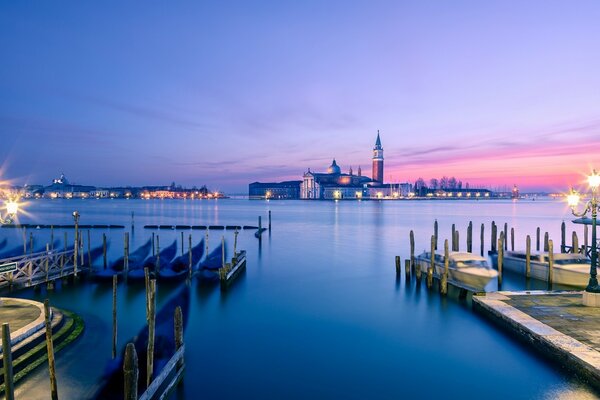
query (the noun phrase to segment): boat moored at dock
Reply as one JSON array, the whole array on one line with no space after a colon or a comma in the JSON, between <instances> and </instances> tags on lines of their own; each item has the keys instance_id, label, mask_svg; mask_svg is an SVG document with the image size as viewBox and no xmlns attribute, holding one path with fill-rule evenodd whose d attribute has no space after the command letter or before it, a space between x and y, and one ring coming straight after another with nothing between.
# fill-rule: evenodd
<instances>
[{"instance_id":1,"label":"boat moored at dock","mask_svg":"<svg viewBox=\"0 0 600 400\"><path fill-rule=\"evenodd\" d=\"M458 287L474 291L484 291L489 282L498 276L498 272L490 267L486 259L478 255L465 252L449 252L448 278L448 282ZM444 272L444 256L441 254L435 254L433 277L440 278ZM424 252L415 258L422 271L427 271L431 264L431 252Z\"/></svg>"}]
</instances>

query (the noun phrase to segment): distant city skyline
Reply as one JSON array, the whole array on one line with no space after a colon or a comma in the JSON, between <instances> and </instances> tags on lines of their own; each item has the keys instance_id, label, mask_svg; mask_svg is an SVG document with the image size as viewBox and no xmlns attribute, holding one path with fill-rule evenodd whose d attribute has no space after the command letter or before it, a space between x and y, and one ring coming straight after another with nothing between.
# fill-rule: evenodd
<instances>
[{"instance_id":1,"label":"distant city skyline","mask_svg":"<svg viewBox=\"0 0 600 400\"><path fill-rule=\"evenodd\" d=\"M384 182L400 182L454 176L472 185L517 186L523 191L565 191L593 168L600 169L600 101L599 2L582 0L575 5L551 1L512 3L493 1L347 3L342 1L289 3L272 1L213 3L181 2L170 4L87 3L68 1L58 4L4 2L0 7L0 49L5 56L0 64L0 145L1 178L20 184L46 184L63 172L74 182L102 186L167 185L174 181L185 186L202 185L229 193L245 193L250 182L299 179L305 170L325 170L334 157L343 171L360 166L369 175L373 137L379 129L386 150Z\"/></svg>"}]
</instances>

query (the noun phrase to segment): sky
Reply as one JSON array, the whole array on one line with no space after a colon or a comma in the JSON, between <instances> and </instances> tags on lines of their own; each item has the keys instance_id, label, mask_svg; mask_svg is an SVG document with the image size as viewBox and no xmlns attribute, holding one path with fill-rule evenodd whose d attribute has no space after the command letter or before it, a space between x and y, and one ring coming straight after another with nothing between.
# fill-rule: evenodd
<instances>
[{"instance_id":1,"label":"sky","mask_svg":"<svg viewBox=\"0 0 600 400\"><path fill-rule=\"evenodd\" d=\"M378 129L381 133L387 183L453 176L472 185L495 187L518 185L522 190L564 191L600 164L600 1L323 1L247 1L106 1L0 2L0 174L16 184L47 184L63 172L71 182L103 186L163 184L204 185L231 193L245 193L250 182L300 179L305 170L324 171L335 157L344 172L361 166L364 174L370 175L372 150Z\"/></svg>"}]
</instances>

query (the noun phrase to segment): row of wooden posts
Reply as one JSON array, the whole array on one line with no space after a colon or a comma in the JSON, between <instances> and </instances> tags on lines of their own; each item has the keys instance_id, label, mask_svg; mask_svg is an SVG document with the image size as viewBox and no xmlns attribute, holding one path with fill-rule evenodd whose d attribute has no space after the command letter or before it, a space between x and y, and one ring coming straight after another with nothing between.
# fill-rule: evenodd
<instances>
[{"instance_id":1,"label":"row of wooden posts","mask_svg":"<svg viewBox=\"0 0 600 400\"><path fill-rule=\"evenodd\" d=\"M5 395L5 400L14 400L14 387L13 364L12 355L11 336L9 323L2 323L2 342ZM58 400L58 394L54 353L52 334L52 327L49 301L47 298L44 302L45 332L50 382L50 394L52 400Z\"/></svg>"},{"instance_id":2,"label":"row of wooden posts","mask_svg":"<svg viewBox=\"0 0 600 400\"><path fill-rule=\"evenodd\" d=\"M508 250L508 226L506 222L498 237L498 225L492 220L491 227L491 252L498 254L498 284L501 288L503 277L503 264L504 252ZM566 246L566 226L564 220L561 225L561 245L560 252L586 253L588 248L588 227L584 224L584 244L580 248L577 232L572 231L572 246ZM413 229L409 233L410 247L410 257L405 260L405 273L408 280L412 271L415 271L416 278L420 282L422 273L415 257L415 241ZM550 287L553 282L554 250L553 242L549 237L548 231L544 233L543 250L548 253L549 264L548 281ZM440 280L440 290L443 295L447 293L448 276L449 248L448 239L444 240L444 272ZM526 279L531 277L531 236L526 235ZM438 247L438 224L437 219L434 223L434 233L431 237L431 260L435 259L435 252ZM451 251L460 251L459 234L455 224L452 224ZM466 251L472 253L473 224L471 220L467 227ZM480 255L484 257L485 251L484 247L485 241L485 224L482 223L480 233ZM432 287L433 273L433 261L427 271L427 286ZM539 226L536 230L536 250L540 252L541 244L541 231ZM511 226L510 233L510 249L514 252L515 244L515 230ZM396 256L395 262L397 275L401 274L401 261L400 256Z\"/></svg>"}]
</instances>

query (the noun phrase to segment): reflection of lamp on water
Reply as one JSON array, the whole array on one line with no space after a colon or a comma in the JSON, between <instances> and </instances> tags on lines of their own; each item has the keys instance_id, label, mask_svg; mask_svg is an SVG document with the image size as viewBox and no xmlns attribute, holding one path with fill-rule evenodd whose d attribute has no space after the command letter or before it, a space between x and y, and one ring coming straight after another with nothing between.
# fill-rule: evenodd
<instances>
[{"instance_id":1,"label":"reflection of lamp on water","mask_svg":"<svg viewBox=\"0 0 600 400\"><path fill-rule=\"evenodd\" d=\"M19 208L19 204L17 200L9 200L5 202L5 205L6 213L5 217L0 216L0 224L4 225L8 224L12 224L18 212Z\"/></svg>"},{"instance_id":2,"label":"reflection of lamp on water","mask_svg":"<svg viewBox=\"0 0 600 400\"><path fill-rule=\"evenodd\" d=\"M580 195L572 189L567 197L568 203L574 216L583 217L589 212L591 212L592 227L591 254L590 278L583 296L583 301L584 305L596 306L600 306L600 287L597 278L597 255L596 228L598 205L597 190L600 185L600 177L594 169L592 173L588 178L588 184L591 189L591 199L585 205L583 212L577 212L576 208L580 200Z\"/></svg>"}]
</instances>

